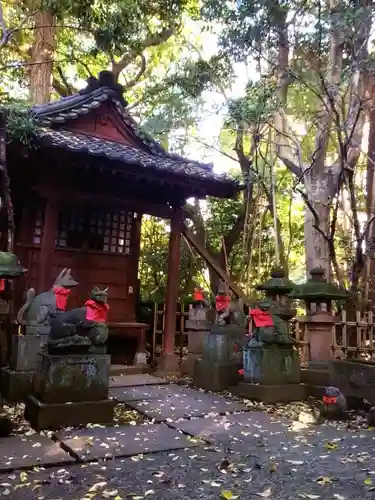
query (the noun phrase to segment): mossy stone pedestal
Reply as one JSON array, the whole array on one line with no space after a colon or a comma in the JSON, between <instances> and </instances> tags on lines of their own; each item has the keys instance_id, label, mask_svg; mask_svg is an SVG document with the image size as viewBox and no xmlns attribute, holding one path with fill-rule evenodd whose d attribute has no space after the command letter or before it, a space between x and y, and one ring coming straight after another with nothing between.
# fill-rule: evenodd
<instances>
[{"instance_id":1,"label":"mossy stone pedestal","mask_svg":"<svg viewBox=\"0 0 375 500\"><path fill-rule=\"evenodd\" d=\"M110 356L105 354L58 354L40 353L40 361L36 371L34 385L34 394L29 396L26 401L25 416L35 430L48 429L56 429L64 426L83 425L90 423L108 423L113 421L114 400L108 399L109 389Z\"/></svg>"},{"instance_id":2,"label":"mossy stone pedestal","mask_svg":"<svg viewBox=\"0 0 375 500\"><path fill-rule=\"evenodd\" d=\"M255 342L243 351L244 379L238 386L232 389L235 394L250 399L256 399L266 403L285 402L300 400L304 399L304 387L300 382L300 369L298 353L294 346L286 345L285 346L276 344L266 345Z\"/></svg>"},{"instance_id":3,"label":"mossy stone pedestal","mask_svg":"<svg viewBox=\"0 0 375 500\"><path fill-rule=\"evenodd\" d=\"M195 385L201 388L214 391L221 391L238 383L239 379L238 371L241 367L242 361L242 353L235 350L235 344L242 341L246 333L244 329L235 325L229 325L222 327L215 325L210 332L206 332L203 337L203 341L202 356L195 361L193 378Z\"/></svg>"}]
</instances>

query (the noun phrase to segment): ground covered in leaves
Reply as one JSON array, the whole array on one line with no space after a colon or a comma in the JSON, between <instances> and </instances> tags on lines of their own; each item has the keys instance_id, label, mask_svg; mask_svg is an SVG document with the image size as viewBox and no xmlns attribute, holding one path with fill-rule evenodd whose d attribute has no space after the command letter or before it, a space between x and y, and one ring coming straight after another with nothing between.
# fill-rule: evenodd
<instances>
[{"instance_id":1,"label":"ground covered in leaves","mask_svg":"<svg viewBox=\"0 0 375 500\"><path fill-rule=\"evenodd\" d=\"M281 404L274 413L254 411L252 428L242 425L224 425L221 431L211 437L213 444L208 444L201 437L193 438L196 446L187 450L150 454L48 469L36 468L31 471L20 471L0 475L0 496L8 496L13 500L44 499L53 500L73 498L85 500L102 498L131 499L189 500L231 498L247 499L252 498L291 499L331 499L344 500L375 497L375 432L370 429L348 429L345 423L328 423L317 426L277 415L277 411L281 411ZM208 419L226 419L210 415Z\"/></svg>"},{"instance_id":2,"label":"ground covered in leaves","mask_svg":"<svg viewBox=\"0 0 375 500\"><path fill-rule=\"evenodd\" d=\"M95 461L47 468L35 467L31 470L19 470L0 474L0 497L8 497L15 500L85 500L111 498L118 500L132 499L183 500L203 500L267 498L278 500L305 499L331 499L342 500L375 498L375 431L367 426L364 414L353 414L350 422L316 422L316 401L269 405L241 399L250 412L223 415L207 414L206 418L166 420L167 425L181 433L190 433L189 442L193 444L191 448ZM116 406L115 426L130 425L147 425L147 420L139 411L131 410L124 403ZM23 405L5 408L14 423L16 435L35 433L23 419ZM106 439L114 440L103 433L103 447ZM237 399L228 394L224 395L229 399Z\"/></svg>"}]
</instances>

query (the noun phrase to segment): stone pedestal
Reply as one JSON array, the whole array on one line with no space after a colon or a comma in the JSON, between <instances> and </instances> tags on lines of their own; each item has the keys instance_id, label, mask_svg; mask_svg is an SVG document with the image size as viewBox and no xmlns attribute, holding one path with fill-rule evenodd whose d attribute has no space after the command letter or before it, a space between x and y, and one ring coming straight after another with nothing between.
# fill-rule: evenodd
<instances>
[{"instance_id":1,"label":"stone pedestal","mask_svg":"<svg viewBox=\"0 0 375 500\"><path fill-rule=\"evenodd\" d=\"M105 354L55 354L41 353L34 381L34 394L26 399L25 417L37 431L45 428L54 429L68 425L86 425L90 423L105 423L113 421L114 400L108 400L109 388L110 356Z\"/></svg>"},{"instance_id":2,"label":"stone pedestal","mask_svg":"<svg viewBox=\"0 0 375 500\"><path fill-rule=\"evenodd\" d=\"M11 349L10 366L1 369L1 392L4 398L9 402L16 402L25 400L29 394L33 394L33 378L36 370L39 357L39 352L42 346L44 346L47 340L47 335L41 335L36 334L32 335L13 335L12 340Z\"/></svg>"},{"instance_id":3,"label":"stone pedestal","mask_svg":"<svg viewBox=\"0 0 375 500\"><path fill-rule=\"evenodd\" d=\"M181 367L181 371L185 375L193 376L194 370L194 362L201 356L203 347L203 338L205 333L209 332L213 322L215 312L205 307L198 307L196 308L192 307L189 312L189 318L186 323L188 331L188 355Z\"/></svg>"},{"instance_id":4,"label":"stone pedestal","mask_svg":"<svg viewBox=\"0 0 375 500\"><path fill-rule=\"evenodd\" d=\"M337 320L334 316L328 312L321 312L317 314L310 314L298 318L298 322L305 325L306 339L309 343L309 362L308 367L303 370L302 380L306 385L307 396L321 397L325 386L329 385L329 371L328 366L329 362L332 358L332 329Z\"/></svg>"},{"instance_id":5,"label":"stone pedestal","mask_svg":"<svg viewBox=\"0 0 375 500\"><path fill-rule=\"evenodd\" d=\"M304 399L304 387L300 382L300 369L298 353L294 346L266 345L256 344L243 351L244 380L232 391L237 395L251 399L257 399L267 403L284 402Z\"/></svg>"},{"instance_id":6,"label":"stone pedestal","mask_svg":"<svg viewBox=\"0 0 375 500\"><path fill-rule=\"evenodd\" d=\"M219 327L215 325L210 332L206 332L203 336L203 343L202 356L195 360L194 371L194 384L204 389L216 391L222 391L235 384L239 381L239 376L238 371L242 365L242 356L241 352L235 352L235 346L236 342L242 342L246 332L244 329L231 325L224 327Z\"/></svg>"},{"instance_id":7,"label":"stone pedestal","mask_svg":"<svg viewBox=\"0 0 375 500\"><path fill-rule=\"evenodd\" d=\"M373 405L375 405L375 362L363 362L356 360L333 360L329 362L329 367L330 385L338 388L348 398L366 399Z\"/></svg>"}]
</instances>

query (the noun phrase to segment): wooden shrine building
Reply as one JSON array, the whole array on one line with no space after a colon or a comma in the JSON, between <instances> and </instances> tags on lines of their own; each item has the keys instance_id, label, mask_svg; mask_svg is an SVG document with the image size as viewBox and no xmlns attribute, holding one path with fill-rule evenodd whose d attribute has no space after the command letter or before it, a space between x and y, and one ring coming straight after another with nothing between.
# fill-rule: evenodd
<instances>
[{"instance_id":1,"label":"wooden shrine building","mask_svg":"<svg viewBox=\"0 0 375 500\"><path fill-rule=\"evenodd\" d=\"M171 219L164 341L164 360L167 366L173 365L175 321L179 282L180 238L183 221L183 205L188 197L203 198L209 196L232 198L239 190L238 184L214 173L211 166L186 159L166 152L159 144L140 129L127 110L121 85L115 83L111 72L101 72L98 78L90 78L85 89L76 94L45 105L32 107L38 123L36 149L12 143L7 149L8 162L16 221L15 252L29 273L16 284L16 307L22 305L25 289L32 286L39 293L50 288L61 267L71 268L73 276L80 284L69 298L69 308L82 305L94 285L109 287L110 327L137 330L135 311L138 289L138 264L140 249L141 218L144 213Z\"/></svg>"}]
</instances>

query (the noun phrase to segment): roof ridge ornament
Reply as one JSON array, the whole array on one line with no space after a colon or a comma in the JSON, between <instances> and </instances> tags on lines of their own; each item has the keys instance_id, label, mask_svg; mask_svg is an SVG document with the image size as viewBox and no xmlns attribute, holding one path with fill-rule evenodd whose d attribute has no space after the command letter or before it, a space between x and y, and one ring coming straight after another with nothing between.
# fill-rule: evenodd
<instances>
[{"instance_id":1,"label":"roof ridge ornament","mask_svg":"<svg viewBox=\"0 0 375 500\"><path fill-rule=\"evenodd\" d=\"M122 104L127 105L127 103L123 96L124 90L123 86L117 82L113 72L108 70L104 70L99 73L97 78L91 75L87 78L87 86L78 93L82 95L88 94L100 88L105 88L110 90L118 94L118 98L122 101Z\"/></svg>"}]
</instances>

